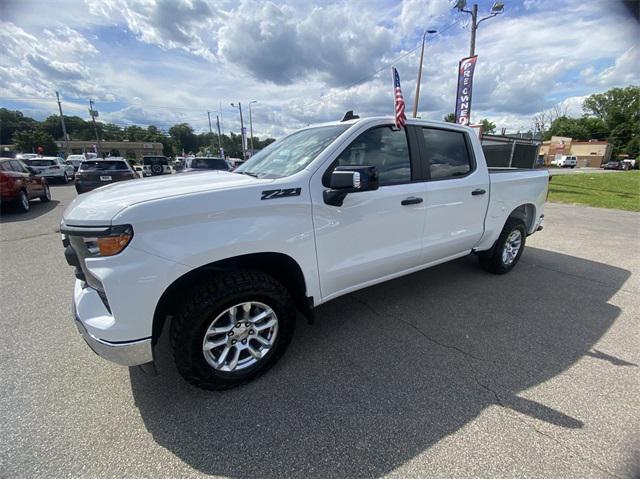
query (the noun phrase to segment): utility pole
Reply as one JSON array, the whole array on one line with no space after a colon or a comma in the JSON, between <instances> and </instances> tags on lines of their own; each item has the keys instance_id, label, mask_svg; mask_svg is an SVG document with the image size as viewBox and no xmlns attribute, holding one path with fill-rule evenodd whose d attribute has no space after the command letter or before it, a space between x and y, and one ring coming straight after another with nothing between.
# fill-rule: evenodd
<instances>
[{"instance_id":1,"label":"utility pole","mask_svg":"<svg viewBox=\"0 0 640 479\"><path fill-rule=\"evenodd\" d=\"M243 117L242 113L241 102L238 102L238 106L237 107L239 110L241 126L241 143L243 162L244 160L245 162L246 158L245 141L244 143L245 135L243 121ZM231 103L231 106L235 108L237 106L233 103Z\"/></svg>"},{"instance_id":2,"label":"utility pole","mask_svg":"<svg viewBox=\"0 0 640 479\"><path fill-rule=\"evenodd\" d=\"M222 150L222 143L221 128L220 119L218 115L217 114L216 119L218 135L218 144L219 152L222 156L223 155Z\"/></svg>"},{"instance_id":3,"label":"utility pole","mask_svg":"<svg viewBox=\"0 0 640 479\"><path fill-rule=\"evenodd\" d=\"M207 111L209 127L210 134L213 135L211 120L210 112L208 111ZM212 142L211 146L212 148L214 147L214 143L213 136L212 137Z\"/></svg>"},{"instance_id":4,"label":"utility pole","mask_svg":"<svg viewBox=\"0 0 640 479\"><path fill-rule=\"evenodd\" d=\"M89 111L92 118L95 133L96 137L96 142L97 142L96 146L98 157L101 158L102 156L100 141L96 121L95 119L98 115L98 111L94 109L94 104L91 98L89 101L90 108Z\"/></svg>"},{"instance_id":5,"label":"utility pole","mask_svg":"<svg viewBox=\"0 0 640 479\"><path fill-rule=\"evenodd\" d=\"M419 100L421 80L422 74L423 60L424 54L425 42L427 34L431 34L436 33L436 30L426 30L423 35L422 40L422 45L420 57L420 61L417 81L416 86L416 91L414 100L413 113L413 118L417 118L417 113Z\"/></svg>"},{"instance_id":6,"label":"utility pole","mask_svg":"<svg viewBox=\"0 0 640 479\"><path fill-rule=\"evenodd\" d=\"M476 35L477 29L480 23L486 20L494 17L504 12L504 2L495 2L492 7L490 14L479 20L477 19L478 15L478 4L473 4L472 9L467 11L466 6L466 0L458 0L455 6L460 12L471 14L471 28L470 51L469 56L475 56L475 51Z\"/></svg>"},{"instance_id":7,"label":"utility pole","mask_svg":"<svg viewBox=\"0 0 640 479\"><path fill-rule=\"evenodd\" d=\"M65 142L65 149L66 157L67 159L70 154L69 138L67 132L63 113L58 91L56 91L56 96L59 109L60 116L62 129Z\"/></svg>"},{"instance_id":8,"label":"utility pole","mask_svg":"<svg viewBox=\"0 0 640 479\"><path fill-rule=\"evenodd\" d=\"M254 152L254 142L253 138L252 119L252 112L251 105L255 103L257 103L257 101L253 100L254 101L250 101L249 105L250 121L250 130L251 150L251 156L253 156Z\"/></svg>"}]
</instances>

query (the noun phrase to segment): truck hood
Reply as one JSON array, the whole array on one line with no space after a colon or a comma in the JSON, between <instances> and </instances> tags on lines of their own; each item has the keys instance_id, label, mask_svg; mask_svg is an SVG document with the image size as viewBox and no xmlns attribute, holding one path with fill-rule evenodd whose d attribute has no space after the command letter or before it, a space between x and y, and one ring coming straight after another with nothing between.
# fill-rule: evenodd
<instances>
[{"instance_id":1,"label":"truck hood","mask_svg":"<svg viewBox=\"0 0 640 479\"><path fill-rule=\"evenodd\" d=\"M273 181L269 179L259 179L246 175L221 171L202 172L167 175L149 178L132 180L110 184L79 196L67 207L63 215L63 221L68 225L75 225L84 226L109 224L116 214L126 208L135 204L171 197L245 186L250 184L263 183L267 184Z\"/></svg>"}]
</instances>

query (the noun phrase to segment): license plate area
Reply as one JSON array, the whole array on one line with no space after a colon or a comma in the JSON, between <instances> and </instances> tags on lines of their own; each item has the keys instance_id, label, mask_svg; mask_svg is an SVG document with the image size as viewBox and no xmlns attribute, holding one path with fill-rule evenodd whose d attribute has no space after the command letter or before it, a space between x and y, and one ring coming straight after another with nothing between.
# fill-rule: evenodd
<instances>
[{"instance_id":1,"label":"license plate area","mask_svg":"<svg viewBox=\"0 0 640 479\"><path fill-rule=\"evenodd\" d=\"M111 181L112 179L112 177L107 175L102 175L104 176L100 176L100 180L103 181Z\"/></svg>"}]
</instances>

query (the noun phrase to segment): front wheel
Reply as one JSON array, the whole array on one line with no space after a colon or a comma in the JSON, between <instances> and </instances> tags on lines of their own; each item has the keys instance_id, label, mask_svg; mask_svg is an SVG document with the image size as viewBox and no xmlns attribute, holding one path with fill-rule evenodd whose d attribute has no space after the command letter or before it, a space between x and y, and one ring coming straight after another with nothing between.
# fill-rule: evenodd
<instances>
[{"instance_id":1,"label":"front wheel","mask_svg":"<svg viewBox=\"0 0 640 479\"><path fill-rule=\"evenodd\" d=\"M64 184L68 184L69 182L69 178L66 172L65 172L63 176L63 180L62 180Z\"/></svg>"},{"instance_id":2,"label":"front wheel","mask_svg":"<svg viewBox=\"0 0 640 479\"><path fill-rule=\"evenodd\" d=\"M48 202L51 200L51 196L50 189L48 184L44 184L43 187L43 193L39 198L41 202Z\"/></svg>"},{"instance_id":3,"label":"front wheel","mask_svg":"<svg viewBox=\"0 0 640 479\"><path fill-rule=\"evenodd\" d=\"M282 356L292 337L295 327L295 308L292 298L284 286L267 274L250 271L231 271L220 273L197 285L178 312L171 325L171 338L176 366L181 375L189 382L203 389L220 390L238 386L265 372Z\"/></svg>"},{"instance_id":4,"label":"front wheel","mask_svg":"<svg viewBox=\"0 0 640 479\"><path fill-rule=\"evenodd\" d=\"M19 193L18 198L16 204L18 210L22 212L28 212L30 209L30 203L28 195L25 190L21 190Z\"/></svg>"},{"instance_id":5,"label":"front wheel","mask_svg":"<svg viewBox=\"0 0 640 479\"><path fill-rule=\"evenodd\" d=\"M526 237L526 229L524 224L521 220L509 217L498 239L490 250L479 253L479 261L482 268L494 274L503 274L508 272L515 267L519 260L525 247Z\"/></svg>"}]
</instances>

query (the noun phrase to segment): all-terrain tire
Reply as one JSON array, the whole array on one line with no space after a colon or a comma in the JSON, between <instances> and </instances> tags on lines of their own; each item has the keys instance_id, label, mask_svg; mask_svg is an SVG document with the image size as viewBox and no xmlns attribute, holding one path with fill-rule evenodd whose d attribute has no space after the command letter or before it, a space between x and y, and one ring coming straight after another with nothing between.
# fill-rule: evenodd
<instances>
[{"instance_id":1,"label":"all-terrain tire","mask_svg":"<svg viewBox=\"0 0 640 479\"><path fill-rule=\"evenodd\" d=\"M496 274L504 274L512 270L518 262L524 250L526 239L526 227L522 220L515 218L509 218L506 223L499 237L490 250L479 252L478 256L481 267L487 271ZM509 261L505 261L503 253L508 239L516 230L520 232L520 239L521 243L516 255Z\"/></svg>"},{"instance_id":2,"label":"all-terrain tire","mask_svg":"<svg viewBox=\"0 0 640 479\"><path fill-rule=\"evenodd\" d=\"M245 383L264 373L275 364L285 351L294 333L296 311L293 299L285 287L271 276L260 271L222 271L193 286L192 292L187 296L183 304L177 308L177 313L172 322L170 334L175 363L180 374L190 383L201 388L211 390L221 390L233 388ZM205 358L203 351L203 341L207 330L215 318L230 307L241 303L250 301L264 303L274 311L278 322L278 330L272 347L256 364L238 371L220 371L211 366Z\"/></svg>"}]
</instances>

